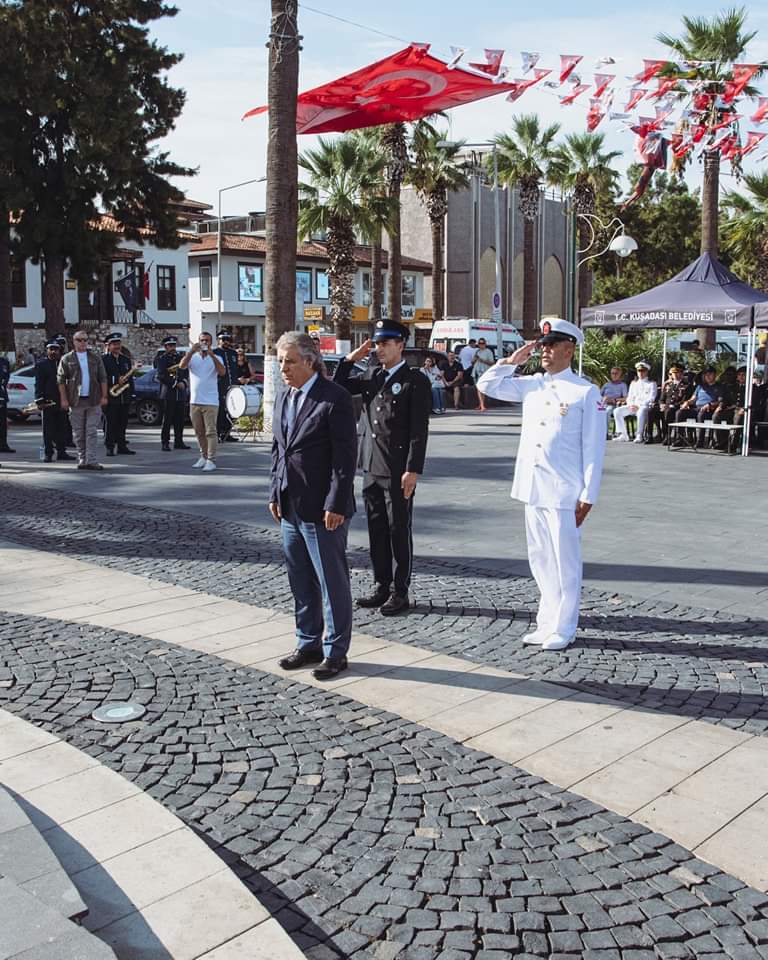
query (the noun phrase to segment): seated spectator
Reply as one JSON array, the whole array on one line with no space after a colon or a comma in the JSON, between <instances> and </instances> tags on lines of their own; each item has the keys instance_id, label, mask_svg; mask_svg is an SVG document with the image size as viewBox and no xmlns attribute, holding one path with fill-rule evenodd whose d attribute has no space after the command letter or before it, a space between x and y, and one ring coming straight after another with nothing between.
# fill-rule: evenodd
<instances>
[{"instance_id":1,"label":"seated spectator","mask_svg":"<svg viewBox=\"0 0 768 960\"><path fill-rule=\"evenodd\" d=\"M634 443L643 443L645 429L648 419L649 411L656 398L657 392L657 383L649 379L650 365L644 361L640 361L634 365L638 377L630 384L625 402L618 401L613 411L616 435L613 439L622 442L628 442L629 438L625 421L628 416L634 416L638 419Z\"/></svg>"},{"instance_id":2,"label":"seated spectator","mask_svg":"<svg viewBox=\"0 0 768 960\"><path fill-rule=\"evenodd\" d=\"M692 395L680 406L677 416L677 422L688 419L693 411L696 418L699 423L711 418L722 400L722 388L715 382L716 376L716 369L710 366L705 368L702 375L702 381L695 389ZM705 431L701 429L698 434L698 443L703 444Z\"/></svg>"},{"instance_id":3,"label":"seated spectator","mask_svg":"<svg viewBox=\"0 0 768 960\"><path fill-rule=\"evenodd\" d=\"M443 371L443 381L446 391L452 392L454 407L457 411L461 406L461 391L464 384L464 374L463 367L453 351L448 351L448 364Z\"/></svg>"},{"instance_id":4,"label":"seated spectator","mask_svg":"<svg viewBox=\"0 0 768 960\"><path fill-rule=\"evenodd\" d=\"M669 376L662 387L660 395L660 410L663 438L667 438L669 430L669 424L676 422L678 412L681 406L691 395L693 391L693 383L685 377L683 367L679 364L675 363L670 367Z\"/></svg>"},{"instance_id":5,"label":"seated spectator","mask_svg":"<svg viewBox=\"0 0 768 960\"><path fill-rule=\"evenodd\" d=\"M609 411L613 410L617 403L626 399L628 389L627 385L623 379L623 370L617 366L610 369L610 379L601 388L601 394L604 404Z\"/></svg>"},{"instance_id":6,"label":"seated spectator","mask_svg":"<svg viewBox=\"0 0 768 960\"><path fill-rule=\"evenodd\" d=\"M430 381L432 393L432 413L440 414L445 413L445 399L443 387L444 380L442 371L437 368L432 357L427 356L420 370L427 378Z\"/></svg>"},{"instance_id":7,"label":"seated spectator","mask_svg":"<svg viewBox=\"0 0 768 960\"><path fill-rule=\"evenodd\" d=\"M236 354L236 367L237 383L241 385L255 383L256 379L251 369L244 349L237 349Z\"/></svg>"}]
</instances>

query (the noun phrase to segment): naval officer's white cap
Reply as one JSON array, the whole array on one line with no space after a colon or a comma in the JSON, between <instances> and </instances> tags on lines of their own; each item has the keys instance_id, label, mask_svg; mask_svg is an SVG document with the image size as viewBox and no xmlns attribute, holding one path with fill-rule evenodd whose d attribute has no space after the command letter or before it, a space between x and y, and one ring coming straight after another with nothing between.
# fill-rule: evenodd
<instances>
[{"instance_id":1,"label":"naval officer's white cap","mask_svg":"<svg viewBox=\"0 0 768 960\"><path fill-rule=\"evenodd\" d=\"M636 370L643 368L647 371L651 371L651 365L644 361L639 361L635 365Z\"/></svg>"},{"instance_id":2,"label":"naval officer's white cap","mask_svg":"<svg viewBox=\"0 0 768 960\"><path fill-rule=\"evenodd\" d=\"M540 343L553 343L567 340L579 344L584 344L584 337L581 329L574 324L561 318L555 317L546 317L541 320L540 325L542 336L539 340Z\"/></svg>"}]
</instances>

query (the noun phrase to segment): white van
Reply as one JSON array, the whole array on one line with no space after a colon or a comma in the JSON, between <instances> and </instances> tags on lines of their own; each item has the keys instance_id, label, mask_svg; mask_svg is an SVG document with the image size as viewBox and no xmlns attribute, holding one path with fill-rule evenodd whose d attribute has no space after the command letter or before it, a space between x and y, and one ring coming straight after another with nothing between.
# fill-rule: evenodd
<instances>
[{"instance_id":1,"label":"white van","mask_svg":"<svg viewBox=\"0 0 768 960\"><path fill-rule=\"evenodd\" d=\"M429 344L430 348L446 352L453 349L457 345L467 344L470 339L484 339L497 356L497 324L492 320L472 318L453 318L435 322L432 327ZM525 342L513 324L504 323L502 328L503 346L505 354L514 351Z\"/></svg>"}]
</instances>

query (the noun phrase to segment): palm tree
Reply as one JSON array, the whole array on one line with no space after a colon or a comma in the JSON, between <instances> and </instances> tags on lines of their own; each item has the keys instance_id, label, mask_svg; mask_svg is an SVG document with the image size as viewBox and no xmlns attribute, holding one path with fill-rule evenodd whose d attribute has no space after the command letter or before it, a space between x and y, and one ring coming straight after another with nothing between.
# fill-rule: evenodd
<instances>
[{"instance_id":1,"label":"palm tree","mask_svg":"<svg viewBox=\"0 0 768 960\"><path fill-rule=\"evenodd\" d=\"M578 225L579 249L588 247L591 231L586 217L595 213L597 197L609 196L620 176L611 164L621 155L621 151L604 151L605 136L601 133L586 132L568 135L556 149L549 168L549 181L571 195L572 206ZM591 298L592 278L591 270L580 270L578 277L578 300L574 317L578 317L578 306L587 306Z\"/></svg>"},{"instance_id":2,"label":"palm tree","mask_svg":"<svg viewBox=\"0 0 768 960\"><path fill-rule=\"evenodd\" d=\"M403 121L383 126L380 137L380 141L385 153L388 183L388 195L392 202L390 224L387 231L389 240L388 259L388 317L399 323L402 318L402 280L401 257L400 200L402 183L405 179L410 160L406 125Z\"/></svg>"},{"instance_id":3,"label":"palm tree","mask_svg":"<svg viewBox=\"0 0 768 960\"><path fill-rule=\"evenodd\" d=\"M524 226L523 241L523 336L527 339L535 338L538 331L538 267L535 244L535 221L539 213L541 185L547 179L549 166L552 158L554 141L560 125L555 123L543 128L536 114L516 116L512 121L512 133L497 134L494 139L497 149L499 183L518 188L519 196L519 209L523 217Z\"/></svg>"},{"instance_id":4,"label":"palm tree","mask_svg":"<svg viewBox=\"0 0 768 960\"><path fill-rule=\"evenodd\" d=\"M723 224L724 247L733 257L732 267L743 279L763 290L768 290L768 171L744 176L744 182L749 195L733 191L727 191L723 198L723 208L727 217Z\"/></svg>"},{"instance_id":5,"label":"palm tree","mask_svg":"<svg viewBox=\"0 0 768 960\"><path fill-rule=\"evenodd\" d=\"M387 216L383 221L374 225L374 232L370 238L371 254L370 316L372 329L376 321L380 320L383 315L383 271L382 234L388 220ZM370 127L353 131L350 135L358 139L363 149L373 152L380 152L383 127ZM375 196L379 197L387 195L387 187L386 180L374 184Z\"/></svg>"},{"instance_id":6,"label":"palm tree","mask_svg":"<svg viewBox=\"0 0 768 960\"><path fill-rule=\"evenodd\" d=\"M383 222L388 224L391 205L389 197L381 194L387 158L380 153L363 148L358 137L348 134L334 141L319 138L318 147L299 156L299 166L309 174L309 183L301 183L299 189L299 235L304 238L321 231L327 233L331 312L337 341L350 342L354 295L354 278L357 267L355 256L356 235L360 234L368 241Z\"/></svg>"},{"instance_id":7,"label":"palm tree","mask_svg":"<svg viewBox=\"0 0 768 960\"><path fill-rule=\"evenodd\" d=\"M469 178L465 168L457 164L456 160L463 146L463 142L448 142L447 131L437 131L428 124L416 124L413 137L414 163L408 174L408 180L415 188L426 209L431 228L432 246L432 305L433 323L442 320L444 312L443 290L443 257L445 218L448 206L448 193L468 186Z\"/></svg>"}]
</instances>

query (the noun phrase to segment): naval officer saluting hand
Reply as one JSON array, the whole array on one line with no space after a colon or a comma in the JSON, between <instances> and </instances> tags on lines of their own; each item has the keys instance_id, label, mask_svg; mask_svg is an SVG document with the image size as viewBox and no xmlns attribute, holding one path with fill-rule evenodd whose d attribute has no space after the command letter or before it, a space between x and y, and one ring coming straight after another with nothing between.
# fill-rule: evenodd
<instances>
[{"instance_id":1,"label":"naval officer saluting hand","mask_svg":"<svg viewBox=\"0 0 768 960\"><path fill-rule=\"evenodd\" d=\"M542 338L528 343L484 373L478 381L478 390L491 397L523 403L522 429L511 496L524 503L529 565L540 592L536 629L523 638L523 643L539 645L546 650L561 650L572 644L578 624L582 575L580 527L597 498L601 476L606 436L605 408L597 387L572 372L570 366L577 344L583 343L583 333L574 324L559 318L548 318L541 322ZM537 346L542 348L541 364L545 373L515 377L516 367L526 361Z\"/></svg>"}]
</instances>

